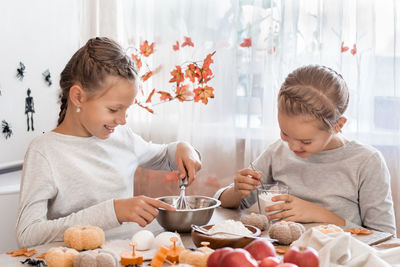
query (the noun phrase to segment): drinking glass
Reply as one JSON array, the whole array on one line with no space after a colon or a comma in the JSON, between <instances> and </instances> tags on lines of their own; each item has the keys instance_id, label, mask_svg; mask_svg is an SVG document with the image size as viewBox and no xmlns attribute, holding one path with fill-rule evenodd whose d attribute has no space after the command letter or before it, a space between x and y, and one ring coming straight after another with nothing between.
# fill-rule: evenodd
<instances>
[{"instance_id":1,"label":"drinking glass","mask_svg":"<svg viewBox=\"0 0 400 267\"><path fill-rule=\"evenodd\" d=\"M284 203L284 201L272 201L271 198L277 195L288 194L288 186L285 185L281 183L275 183L273 184L264 184L260 186L257 187L257 195L259 210L260 214L263 214L267 216L273 214L280 212L281 212L281 210L268 212L265 211L265 208L269 206L281 203Z\"/></svg>"}]
</instances>

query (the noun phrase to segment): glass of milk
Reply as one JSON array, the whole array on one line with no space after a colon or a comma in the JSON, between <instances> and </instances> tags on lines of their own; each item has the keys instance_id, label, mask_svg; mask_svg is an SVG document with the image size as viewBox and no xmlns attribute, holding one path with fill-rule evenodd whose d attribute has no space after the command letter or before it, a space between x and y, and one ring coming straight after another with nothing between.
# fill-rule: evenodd
<instances>
[{"instance_id":1,"label":"glass of milk","mask_svg":"<svg viewBox=\"0 0 400 267\"><path fill-rule=\"evenodd\" d=\"M277 211L267 212L265 210L266 207L277 204L284 203L284 201L272 201L271 198L277 195L286 194L288 194L288 186L285 185L281 183L275 183L273 184L263 184L262 186L258 186L257 189L258 204L259 208L259 212L267 216L276 213L280 212L281 210Z\"/></svg>"}]
</instances>

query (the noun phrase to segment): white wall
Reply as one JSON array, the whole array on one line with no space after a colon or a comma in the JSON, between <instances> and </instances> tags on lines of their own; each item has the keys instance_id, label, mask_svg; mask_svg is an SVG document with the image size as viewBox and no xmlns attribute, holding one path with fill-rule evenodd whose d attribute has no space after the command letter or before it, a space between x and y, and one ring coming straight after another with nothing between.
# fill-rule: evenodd
<instances>
[{"instance_id":1,"label":"white wall","mask_svg":"<svg viewBox=\"0 0 400 267\"><path fill-rule=\"evenodd\" d=\"M59 109L58 101L59 87L59 75L66 63L79 46L80 30L80 1L62 0L40 0L34 1L27 0L17 1L0 1L0 34L1 38L0 47L0 121L5 120L11 125L13 134L10 138L6 139L0 130L0 170L9 163L22 160L27 147L32 138L53 129L56 125ZM27 121L25 113L25 100L28 88L31 88L31 95L34 99L35 111L33 115L35 130L27 132ZM20 61L26 65L25 76L21 82L16 76ZM53 83L51 87L46 84L42 74L46 69L50 70Z\"/></svg>"},{"instance_id":2,"label":"white wall","mask_svg":"<svg viewBox=\"0 0 400 267\"><path fill-rule=\"evenodd\" d=\"M0 122L5 119L11 126L14 134L6 140L0 129L0 171L16 162L22 162L27 146L34 137L51 130L56 126L59 110L58 98L59 90L59 75L67 62L80 45L81 19L81 8L82 2L78 0L20 0L16 1L0 1L0 101ZM0 253L16 248L15 229L18 201L20 177L20 172L14 172L0 175ZM34 122L35 130L28 132L25 111L25 100L27 88L31 88L31 95L34 100L35 107ZM18 66L20 61L26 65L26 75L22 81L18 80L16 76ZM42 73L48 68L50 69L53 84L50 88L45 82Z\"/></svg>"}]
</instances>

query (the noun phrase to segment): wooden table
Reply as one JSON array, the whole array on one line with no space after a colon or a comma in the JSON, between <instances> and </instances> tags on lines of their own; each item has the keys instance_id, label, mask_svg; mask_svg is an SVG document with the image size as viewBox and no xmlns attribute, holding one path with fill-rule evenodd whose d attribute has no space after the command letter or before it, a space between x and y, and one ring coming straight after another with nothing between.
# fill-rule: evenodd
<instances>
[{"instance_id":1,"label":"wooden table","mask_svg":"<svg viewBox=\"0 0 400 267\"><path fill-rule=\"evenodd\" d=\"M156 235L164 231L165 231L157 222L155 219L153 222L148 225L144 228L139 227L137 224L131 223L124 224L120 227L106 232L106 244L110 242L115 242L119 240L124 240L131 239L134 233L139 230L146 229L152 231ZM250 213L253 210L243 210L231 209L217 208L213 214L209 224L214 224L228 219L239 220L242 215ZM25 259L25 257L12 257L6 254L0 254L0 266L5 266L9 267L18 266L30 266L19 263ZM64 246L64 242L55 242L35 247L33 248L37 250L36 256L46 251L52 247ZM181 233L181 238L184 245L187 248L195 247L192 241L190 233ZM317 225L315 224L305 224L305 227L307 228ZM384 243L390 243L394 240L399 243L399 239L393 239ZM267 235L265 232L263 235Z\"/></svg>"}]
</instances>

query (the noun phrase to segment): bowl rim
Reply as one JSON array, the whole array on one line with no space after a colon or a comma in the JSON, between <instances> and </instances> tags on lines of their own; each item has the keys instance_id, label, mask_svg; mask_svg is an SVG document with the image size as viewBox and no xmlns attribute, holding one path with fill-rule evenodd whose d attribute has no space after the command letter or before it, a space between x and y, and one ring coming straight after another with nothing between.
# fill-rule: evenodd
<instances>
[{"instance_id":1,"label":"bowl rim","mask_svg":"<svg viewBox=\"0 0 400 267\"><path fill-rule=\"evenodd\" d=\"M210 209L219 207L221 205L221 201L215 198L205 196L195 195L185 196L187 197L199 197L208 199L216 201L216 202L214 205L202 208L195 209L177 210L171 212L182 212L195 211L208 210ZM176 198L180 196L161 196L163 197L158 197L154 199L162 201L161 199L166 198ZM159 210L166 210L163 208L156 208Z\"/></svg>"}]
</instances>

